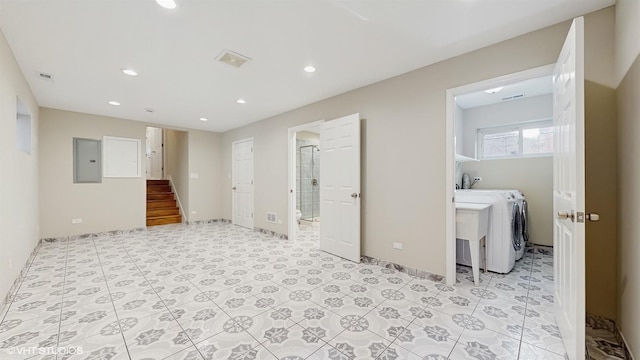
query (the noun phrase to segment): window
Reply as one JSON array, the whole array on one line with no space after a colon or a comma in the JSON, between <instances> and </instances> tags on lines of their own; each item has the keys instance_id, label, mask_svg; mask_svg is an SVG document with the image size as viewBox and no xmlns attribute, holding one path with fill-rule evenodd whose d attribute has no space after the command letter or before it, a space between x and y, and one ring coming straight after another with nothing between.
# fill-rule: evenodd
<instances>
[{"instance_id":1,"label":"window","mask_svg":"<svg viewBox=\"0 0 640 360\"><path fill-rule=\"evenodd\" d=\"M481 159L502 158L525 157L548 155L553 154L553 124L551 120L537 122L517 124L505 126L478 129L478 154Z\"/></svg>"}]
</instances>

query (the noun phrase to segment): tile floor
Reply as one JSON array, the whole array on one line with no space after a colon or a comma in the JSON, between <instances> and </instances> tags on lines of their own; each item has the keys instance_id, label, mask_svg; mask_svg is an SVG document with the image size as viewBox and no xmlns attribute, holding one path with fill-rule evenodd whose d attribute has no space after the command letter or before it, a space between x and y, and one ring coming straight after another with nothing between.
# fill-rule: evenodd
<instances>
[{"instance_id":1,"label":"tile floor","mask_svg":"<svg viewBox=\"0 0 640 360\"><path fill-rule=\"evenodd\" d=\"M0 359L362 359L564 359L564 349L551 310L552 292L552 256L545 249L531 248L509 275L482 274L480 287L474 287L469 268L458 268L458 286L452 287L373 265L355 264L319 251L317 233L311 228L302 229L302 240L292 242L223 223L196 225L166 225L136 233L68 239L42 244L29 268L25 279L0 318Z\"/></svg>"}]
</instances>

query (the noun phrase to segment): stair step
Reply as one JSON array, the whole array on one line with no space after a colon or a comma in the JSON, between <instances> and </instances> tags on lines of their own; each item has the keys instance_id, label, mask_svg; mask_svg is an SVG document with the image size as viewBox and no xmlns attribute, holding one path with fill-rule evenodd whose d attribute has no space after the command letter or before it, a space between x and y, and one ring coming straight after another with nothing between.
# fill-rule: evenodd
<instances>
[{"instance_id":1,"label":"stair step","mask_svg":"<svg viewBox=\"0 0 640 360\"><path fill-rule=\"evenodd\" d=\"M147 185L170 185L169 180L147 180Z\"/></svg>"},{"instance_id":2,"label":"stair step","mask_svg":"<svg viewBox=\"0 0 640 360\"><path fill-rule=\"evenodd\" d=\"M171 208L175 208L176 206L176 200L151 200L147 201L147 209L152 209Z\"/></svg>"},{"instance_id":3,"label":"stair step","mask_svg":"<svg viewBox=\"0 0 640 360\"><path fill-rule=\"evenodd\" d=\"M161 216L176 215L180 215L179 208L175 207L173 208L152 209L147 209L146 214L147 218Z\"/></svg>"},{"instance_id":4,"label":"stair step","mask_svg":"<svg viewBox=\"0 0 640 360\"><path fill-rule=\"evenodd\" d=\"M169 185L149 185L148 183L147 188L147 193L170 192L171 192L171 186Z\"/></svg>"},{"instance_id":5,"label":"stair step","mask_svg":"<svg viewBox=\"0 0 640 360\"><path fill-rule=\"evenodd\" d=\"M174 196L173 193L169 192L161 192L157 193L148 193L147 196L147 200L174 200Z\"/></svg>"},{"instance_id":6,"label":"stair step","mask_svg":"<svg viewBox=\"0 0 640 360\"><path fill-rule=\"evenodd\" d=\"M161 225L170 224L181 223L182 221L182 216L180 215L167 215L169 216L164 216L148 217L146 220L146 225L149 226Z\"/></svg>"}]
</instances>

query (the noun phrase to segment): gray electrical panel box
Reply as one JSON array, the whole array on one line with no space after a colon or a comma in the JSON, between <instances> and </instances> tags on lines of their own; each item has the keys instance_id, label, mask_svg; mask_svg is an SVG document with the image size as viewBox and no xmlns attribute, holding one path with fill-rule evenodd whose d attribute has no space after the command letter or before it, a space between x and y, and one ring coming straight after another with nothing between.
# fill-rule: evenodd
<instances>
[{"instance_id":1,"label":"gray electrical panel box","mask_svg":"<svg viewBox=\"0 0 640 360\"><path fill-rule=\"evenodd\" d=\"M102 169L101 140L78 138L73 138L73 171L74 183L101 183L102 177L101 169Z\"/></svg>"}]
</instances>

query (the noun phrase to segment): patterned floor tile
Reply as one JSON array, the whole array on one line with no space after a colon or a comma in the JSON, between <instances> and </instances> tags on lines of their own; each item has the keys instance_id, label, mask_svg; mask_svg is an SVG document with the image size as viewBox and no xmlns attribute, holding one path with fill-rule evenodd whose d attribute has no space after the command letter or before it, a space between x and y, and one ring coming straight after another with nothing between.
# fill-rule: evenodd
<instances>
[{"instance_id":1,"label":"patterned floor tile","mask_svg":"<svg viewBox=\"0 0 640 360\"><path fill-rule=\"evenodd\" d=\"M262 336L257 338L265 348L279 359L305 359L321 347L326 343L305 329L298 325L294 325L290 327L274 327L264 328Z\"/></svg>"},{"instance_id":2,"label":"patterned floor tile","mask_svg":"<svg viewBox=\"0 0 640 360\"><path fill-rule=\"evenodd\" d=\"M546 311L553 302L553 257L531 248L509 274L482 273L480 286L474 286L469 268L459 265L456 286L415 278L391 268L350 262L318 250L318 230L301 227L299 241L293 242L227 224L205 224L152 227L142 232L118 232L96 236L76 237L42 245L0 324L0 345L37 346L83 346L83 355L77 358L94 357L173 359L353 359L436 359L493 358L509 358L517 344L522 359L555 358L565 353L552 314Z\"/></svg>"},{"instance_id":3,"label":"patterned floor tile","mask_svg":"<svg viewBox=\"0 0 640 360\"><path fill-rule=\"evenodd\" d=\"M551 352L564 356L565 352L564 345L560 336L560 332L552 313L546 312L539 312L531 310L528 310L524 325L527 330L523 334L522 341L526 343Z\"/></svg>"},{"instance_id":4,"label":"patterned floor tile","mask_svg":"<svg viewBox=\"0 0 640 360\"><path fill-rule=\"evenodd\" d=\"M465 330L456 344L450 356L451 359L474 359L487 360L500 359L509 360L518 359L518 354L520 342L517 340L494 332L490 330L474 331Z\"/></svg>"},{"instance_id":5,"label":"patterned floor tile","mask_svg":"<svg viewBox=\"0 0 640 360\"><path fill-rule=\"evenodd\" d=\"M58 346L67 349L68 355L60 356L57 358L64 360L97 359L114 359L121 360L129 359L129 354L125 345L125 343L121 335L117 334L118 335L107 338L105 336L99 335L89 337L77 342L62 343Z\"/></svg>"}]
</instances>

